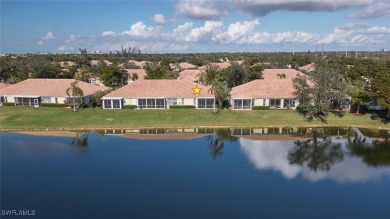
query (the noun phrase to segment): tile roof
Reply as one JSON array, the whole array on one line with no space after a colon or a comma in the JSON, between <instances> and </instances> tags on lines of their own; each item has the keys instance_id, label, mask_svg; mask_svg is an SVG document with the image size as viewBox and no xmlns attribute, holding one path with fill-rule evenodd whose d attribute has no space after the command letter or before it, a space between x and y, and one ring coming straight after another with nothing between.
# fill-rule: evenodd
<instances>
[{"instance_id":1,"label":"tile roof","mask_svg":"<svg viewBox=\"0 0 390 219\"><path fill-rule=\"evenodd\" d=\"M0 83L0 90L9 86L12 86L13 84L4 83Z\"/></svg>"},{"instance_id":2,"label":"tile roof","mask_svg":"<svg viewBox=\"0 0 390 219\"><path fill-rule=\"evenodd\" d=\"M101 61L102 60L91 60L90 63L92 66L100 65ZM105 60L103 60L104 64L107 66L114 64L113 63L109 61Z\"/></svg>"},{"instance_id":3,"label":"tile roof","mask_svg":"<svg viewBox=\"0 0 390 219\"><path fill-rule=\"evenodd\" d=\"M295 78L297 74L303 74L293 69L264 69L263 74L264 79L260 79L249 82L232 88L231 95L232 98L291 98L295 98L296 95L293 94L295 90L293 87L293 78ZM280 79L277 74L285 74L287 78Z\"/></svg>"},{"instance_id":4,"label":"tile roof","mask_svg":"<svg viewBox=\"0 0 390 219\"><path fill-rule=\"evenodd\" d=\"M71 67L76 66L76 63L72 61L61 61L57 63L61 66L60 67L64 68L65 67Z\"/></svg>"},{"instance_id":5,"label":"tile roof","mask_svg":"<svg viewBox=\"0 0 390 219\"><path fill-rule=\"evenodd\" d=\"M204 86L190 81L184 80L138 80L136 81L116 90L105 96L105 98L114 97L134 98L143 97L168 97L185 98L208 97L215 97L208 92L211 87ZM197 86L202 89L200 94L194 94L193 88Z\"/></svg>"},{"instance_id":6,"label":"tile roof","mask_svg":"<svg viewBox=\"0 0 390 219\"><path fill-rule=\"evenodd\" d=\"M194 69L190 70L186 69L188 70L184 70L179 73L180 77L179 75L180 79L182 79L192 81L198 81L199 77L199 76L203 71L204 70Z\"/></svg>"},{"instance_id":7,"label":"tile roof","mask_svg":"<svg viewBox=\"0 0 390 219\"><path fill-rule=\"evenodd\" d=\"M147 61L140 61L132 60L128 60L127 64L128 63L132 63L137 66L143 68L145 66L147 65L145 64L153 64L153 62Z\"/></svg>"},{"instance_id":8,"label":"tile roof","mask_svg":"<svg viewBox=\"0 0 390 219\"><path fill-rule=\"evenodd\" d=\"M66 89L70 87L71 83L75 81L74 79L28 79L8 87L1 89L0 92L1 95L30 96L49 96L64 97L68 96L66 93ZM84 95L89 95L94 93L98 91L103 91L111 88L103 86L92 85L92 84L81 81L79 81L78 86L84 91Z\"/></svg>"},{"instance_id":9,"label":"tile roof","mask_svg":"<svg viewBox=\"0 0 390 219\"><path fill-rule=\"evenodd\" d=\"M315 69L315 65L314 63L310 63L310 64L305 65L298 68L300 71L308 71L308 72L316 70Z\"/></svg>"},{"instance_id":10,"label":"tile roof","mask_svg":"<svg viewBox=\"0 0 390 219\"><path fill-rule=\"evenodd\" d=\"M294 69L264 69L262 72L264 80L265 79L279 79L278 73L280 75L284 74L286 76L285 79L291 79L295 78L297 74L301 74L300 72Z\"/></svg>"},{"instance_id":11,"label":"tile roof","mask_svg":"<svg viewBox=\"0 0 390 219\"><path fill-rule=\"evenodd\" d=\"M184 62L183 62L179 64L179 67L182 69L195 69L198 67L190 63Z\"/></svg>"},{"instance_id":12,"label":"tile roof","mask_svg":"<svg viewBox=\"0 0 390 219\"><path fill-rule=\"evenodd\" d=\"M144 80L144 79L146 75L146 71L143 69L123 69L128 72L129 77L133 77L132 76L133 73L137 73L138 77L137 81L138 80Z\"/></svg>"}]
</instances>

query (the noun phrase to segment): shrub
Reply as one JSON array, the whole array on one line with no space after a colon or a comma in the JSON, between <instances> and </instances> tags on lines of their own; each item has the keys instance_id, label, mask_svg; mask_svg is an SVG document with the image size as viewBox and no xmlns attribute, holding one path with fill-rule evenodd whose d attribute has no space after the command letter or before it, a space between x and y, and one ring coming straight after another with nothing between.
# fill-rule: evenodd
<instances>
[{"instance_id":1,"label":"shrub","mask_svg":"<svg viewBox=\"0 0 390 219\"><path fill-rule=\"evenodd\" d=\"M172 105L168 107L171 109L192 109L197 108L193 105Z\"/></svg>"},{"instance_id":2,"label":"shrub","mask_svg":"<svg viewBox=\"0 0 390 219\"><path fill-rule=\"evenodd\" d=\"M10 102L6 102L1 104L3 105L1 106L15 106L15 104Z\"/></svg>"},{"instance_id":3,"label":"shrub","mask_svg":"<svg viewBox=\"0 0 390 219\"><path fill-rule=\"evenodd\" d=\"M65 104L59 103L41 103L40 106L43 107L65 107Z\"/></svg>"},{"instance_id":4,"label":"shrub","mask_svg":"<svg viewBox=\"0 0 390 219\"><path fill-rule=\"evenodd\" d=\"M253 105L252 110L269 110L270 108L270 106L254 106Z\"/></svg>"},{"instance_id":5,"label":"shrub","mask_svg":"<svg viewBox=\"0 0 390 219\"><path fill-rule=\"evenodd\" d=\"M125 105L124 104L123 109L136 109L137 107L137 105Z\"/></svg>"}]
</instances>

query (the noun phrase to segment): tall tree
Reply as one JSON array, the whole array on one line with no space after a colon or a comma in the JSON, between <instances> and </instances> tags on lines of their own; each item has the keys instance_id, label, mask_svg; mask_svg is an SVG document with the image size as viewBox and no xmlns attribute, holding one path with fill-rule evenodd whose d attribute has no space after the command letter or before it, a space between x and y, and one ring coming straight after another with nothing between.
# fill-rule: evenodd
<instances>
[{"instance_id":1,"label":"tall tree","mask_svg":"<svg viewBox=\"0 0 390 219\"><path fill-rule=\"evenodd\" d=\"M210 83L211 87L208 92L209 92L215 96L215 98L217 101L219 108L221 108L225 106L227 107L228 105L228 100L230 92L230 90L225 83L225 82L218 77L217 77Z\"/></svg>"},{"instance_id":2,"label":"tall tree","mask_svg":"<svg viewBox=\"0 0 390 219\"><path fill-rule=\"evenodd\" d=\"M125 85L126 85L128 78L127 72L124 70L114 66L105 66L107 67L102 67L101 70L100 78L103 82L105 86L112 87L112 88L121 87Z\"/></svg>"},{"instance_id":3,"label":"tall tree","mask_svg":"<svg viewBox=\"0 0 390 219\"><path fill-rule=\"evenodd\" d=\"M340 103L342 99L346 98L346 86L342 83L343 74L340 73L339 69L328 66L317 66L315 71L309 75L309 78L303 77L298 77L293 81L293 85L296 90L295 93L302 102L299 103L299 107L309 110L310 115L319 116L325 115L333 109L334 103ZM309 87L309 83L308 80L312 82L313 86Z\"/></svg>"},{"instance_id":4,"label":"tall tree","mask_svg":"<svg viewBox=\"0 0 390 219\"><path fill-rule=\"evenodd\" d=\"M380 105L387 106L389 110L386 117L390 120L390 61L388 61L384 63L382 68L375 73L374 76L371 86L369 88L372 93L372 96L377 99L377 101Z\"/></svg>"},{"instance_id":5,"label":"tall tree","mask_svg":"<svg viewBox=\"0 0 390 219\"><path fill-rule=\"evenodd\" d=\"M76 80L73 82L72 82L70 87L68 89L67 87L66 94L70 97L72 97L73 107L73 111L76 112L76 106L80 104L81 106L83 103L83 99L84 93L82 89L78 86L78 81Z\"/></svg>"}]
</instances>

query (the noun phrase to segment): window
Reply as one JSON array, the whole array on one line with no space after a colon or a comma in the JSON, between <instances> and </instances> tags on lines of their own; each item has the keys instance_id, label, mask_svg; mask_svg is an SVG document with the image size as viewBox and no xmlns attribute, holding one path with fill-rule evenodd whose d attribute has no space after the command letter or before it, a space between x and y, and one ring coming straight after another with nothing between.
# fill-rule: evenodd
<instances>
[{"instance_id":1,"label":"window","mask_svg":"<svg viewBox=\"0 0 390 219\"><path fill-rule=\"evenodd\" d=\"M266 99L263 99L263 106L266 106Z\"/></svg>"},{"instance_id":2,"label":"window","mask_svg":"<svg viewBox=\"0 0 390 219\"><path fill-rule=\"evenodd\" d=\"M143 108L153 109L154 108L165 108L165 99L138 99L138 107L142 109Z\"/></svg>"},{"instance_id":3,"label":"window","mask_svg":"<svg viewBox=\"0 0 390 219\"><path fill-rule=\"evenodd\" d=\"M288 108L295 107L295 99L284 99L284 108Z\"/></svg>"},{"instance_id":4,"label":"window","mask_svg":"<svg viewBox=\"0 0 390 219\"><path fill-rule=\"evenodd\" d=\"M270 102L270 107L276 108L280 108L281 106L281 99L271 99L269 100Z\"/></svg>"},{"instance_id":5,"label":"window","mask_svg":"<svg viewBox=\"0 0 390 219\"><path fill-rule=\"evenodd\" d=\"M209 99L201 98L199 99L198 100L198 108L213 108L214 106L214 99Z\"/></svg>"},{"instance_id":6,"label":"window","mask_svg":"<svg viewBox=\"0 0 390 219\"><path fill-rule=\"evenodd\" d=\"M138 99L138 107L142 109L143 108L147 108L146 105L147 107L146 103L146 99Z\"/></svg>"},{"instance_id":7,"label":"window","mask_svg":"<svg viewBox=\"0 0 390 219\"><path fill-rule=\"evenodd\" d=\"M165 103L164 99L156 99L156 108L165 108Z\"/></svg>"},{"instance_id":8,"label":"window","mask_svg":"<svg viewBox=\"0 0 390 219\"><path fill-rule=\"evenodd\" d=\"M120 100L118 99L114 99L116 100L112 100L112 108L115 109L120 109L121 107Z\"/></svg>"},{"instance_id":9,"label":"window","mask_svg":"<svg viewBox=\"0 0 390 219\"><path fill-rule=\"evenodd\" d=\"M42 102L41 100L41 102L44 103L51 103L51 97L41 97Z\"/></svg>"},{"instance_id":10,"label":"window","mask_svg":"<svg viewBox=\"0 0 390 219\"><path fill-rule=\"evenodd\" d=\"M234 100L234 109L250 109L251 107L251 103L252 103L251 99L238 99Z\"/></svg>"},{"instance_id":11,"label":"window","mask_svg":"<svg viewBox=\"0 0 390 219\"><path fill-rule=\"evenodd\" d=\"M112 108L112 105L111 100L103 100L104 106L104 108Z\"/></svg>"},{"instance_id":12,"label":"window","mask_svg":"<svg viewBox=\"0 0 390 219\"><path fill-rule=\"evenodd\" d=\"M155 103L156 105L155 100L155 99L147 99L147 108L155 108Z\"/></svg>"},{"instance_id":13,"label":"window","mask_svg":"<svg viewBox=\"0 0 390 219\"><path fill-rule=\"evenodd\" d=\"M39 104L38 98L27 98L19 97L15 97L15 105L18 106L38 106Z\"/></svg>"}]
</instances>

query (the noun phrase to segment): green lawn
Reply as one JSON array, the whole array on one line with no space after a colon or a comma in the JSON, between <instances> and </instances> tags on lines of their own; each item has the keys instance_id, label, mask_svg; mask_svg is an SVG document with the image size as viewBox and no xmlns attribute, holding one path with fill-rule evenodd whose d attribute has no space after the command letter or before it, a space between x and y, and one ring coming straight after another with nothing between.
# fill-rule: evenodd
<instances>
[{"instance_id":1,"label":"green lawn","mask_svg":"<svg viewBox=\"0 0 390 219\"><path fill-rule=\"evenodd\" d=\"M372 120L368 114L363 116L355 116L348 113L341 118L337 117L331 113L327 119L327 123L315 120L308 122L294 110L266 110L244 111L222 110L217 114L213 114L211 110L182 109L160 110L132 110L128 109L120 110L104 110L97 108L80 109L77 113L68 108L58 108L42 107L36 108L22 107L4 106L0 108L0 127L2 130L11 129L31 129L36 128L41 129L82 128L86 129L103 128L117 128L176 127L201 127L205 126L212 127L254 127L277 126L357 126L375 128L383 128L390 129L390 123L384 124L378 119Z\"/></svg>"}]
</instances>

